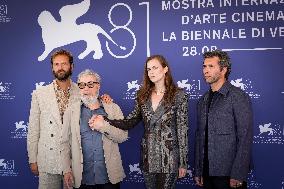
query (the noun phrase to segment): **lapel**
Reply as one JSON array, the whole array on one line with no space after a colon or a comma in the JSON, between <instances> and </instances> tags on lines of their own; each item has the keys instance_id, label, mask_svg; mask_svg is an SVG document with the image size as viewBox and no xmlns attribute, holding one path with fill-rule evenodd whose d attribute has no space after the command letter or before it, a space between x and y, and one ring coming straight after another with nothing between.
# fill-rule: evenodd
<instances>
[{"instance_id":1,"label":"lapel","mask_svg":"<svg viewBox=\"0 0 284 189\"><path fill-rule=\"evenodd\" d=\"M76 84L72 82L71 83L70 97L68 105L68 108L73 106L72 105L78 101L80 101L80 97L79 90Z\"/></svg>"},{"instance_id":2,"label":"lapel","mask_svg":"<svg viewBox=\"0 0 284 189\"><path fill-rule=\"evenodd\" d=\"M153 112L152 105L150 98L147 102L148 107L147 110L148 110L152 113L148 114L150 115L149 121L150 119L150 125L152 125L156 123L171 107L168 105L164 105L163 101L164 101L162 98L156 110L154 111Z\"/></svg>"},{"instance_id":3,"label":"lapel","mask_svg":"<svg viewBox=\"0 0 284 189\"><path fill-rule=\"evenodd\" d=\"M207 109L209 97L209 91L207 91L204 97L202 104L203 107L202 108L206 113L207 111Z\"/></svg>"},{"instance_id":4,"label":"lapel","mask_svg":"<svg viewBox=\"0 0 284 189\"><path fill-rule=\"evenodd\" d=\"M49 108L51 112L51 114L54 118L55 122L59 125L61 125L62 124L60 115L58 105L56 98L55 92L54 90L53 83L52 83L48 85L48 90L46 95L48 100L49 98L50 100L47 106L49 106Z\"/></svg>"},{"instance_id":5,"label":"lapel","mask_svg":"<svg viewBox=\"0 0 284 189\"><path fill-rule=\"evenodd\" d=\"M80 125L81 107L81 102L79 90L76 84L72 82L71 81L70 97L66 111L67 114L67 110L72 112L71 114L71 118L66 118L72 121L70 123L74 130L75 134L80 145L81 145ZM68 121L67 119L66 121Z\"/></svg>"},{"instance_id":6,"label":"lapel","mask_svg":"<svg viewBox=\"0 0 284 189\"><path fill-rule=\"evenodd\" d=\"M81 109L81 101L79 100L73 104L72 109L73 114L71 120L74 119L75 119L71 124L73 125L74 124L75 133L78 141L79 141L80 146L81 144L81 140L80 129L80 125Z\"/></svg>"},{"instance_id":7,"label":"lapel","mask_svg":"<svg viewBox=\"0 0 284 189\"><path fill-rule=\"evenodd\" d=\"M48 104L50 108L52 116L54 117L57 124L62 124L60 114L58 105L54 88L53 83L53 82L48 86L47 99L50 99L50 103ZM76 85L72 81L71 83L70 98L68 104L67 108L66 108L65 112L70 111L69 109L73 106L72 105L78 101L79 101L80 97L79 95L79 91ZM65 116L63 116L64 121L66 120Z\"/></svg>"}]
</instances>

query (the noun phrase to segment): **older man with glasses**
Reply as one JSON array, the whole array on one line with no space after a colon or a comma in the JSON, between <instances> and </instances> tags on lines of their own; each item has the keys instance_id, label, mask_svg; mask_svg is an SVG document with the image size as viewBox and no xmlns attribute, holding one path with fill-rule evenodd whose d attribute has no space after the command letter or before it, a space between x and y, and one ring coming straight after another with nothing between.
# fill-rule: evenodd
<instances>
[{"instance_id":1,"label":"older man with glasses","mask_svg":"<svg viewBox=\"0 0 284 189\"><path fill-rule=\"evenodd\" d=\"M81 101L73 105L72 110L69 115L71 120L69 132L66 133L65 139L69 140L71 148L71 154L69 157L74 178L68 174L64 177L66 185L70 188L74 187L82 189L116 189L120 188L120 183L125 177L120 154L118 144L127 140L128 136L127 132L114 127L105 121L103 125L91 128L89 125L89 119L94 115L101 115L106 116L110 119L122 119L123 117L122 111L118 105L114 103L104 103L99 97L99 92L101 84L101 77L96 73L88 69L81 72L78 76L78 86L80 90Z\"/></svg>"}]
</instances>

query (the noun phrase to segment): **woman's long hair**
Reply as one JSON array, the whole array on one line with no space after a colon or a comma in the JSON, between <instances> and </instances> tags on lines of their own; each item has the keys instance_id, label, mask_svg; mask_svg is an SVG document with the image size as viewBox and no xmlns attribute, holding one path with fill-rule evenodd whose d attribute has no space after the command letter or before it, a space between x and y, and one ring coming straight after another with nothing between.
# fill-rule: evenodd
<instances>
[{"instance_id":1,"label":"woman's long hair","mask_svg":"<svg viewBox=\"0 0 284 189\"><path fill-rule=\"evenodd\" d=\"M140 89L137 94L138 96L138 102L139 104L143 104L150 98L151 94L153 91L155 86L153 82L150 79L148 75L147 67L147 63L151 60L155 59L159 61L163 68L168 67L168 70L165 75L165 86L164 101L166 104L170 104L173 102L174 98L175 95L178 90L178 88L175 84L172 77L170 68L169 67L168 63L165 58L161 55L153 55L149 57L148 57L145 64L144 68L144 72L142 85Z\"/></svg>"}]
</instances>

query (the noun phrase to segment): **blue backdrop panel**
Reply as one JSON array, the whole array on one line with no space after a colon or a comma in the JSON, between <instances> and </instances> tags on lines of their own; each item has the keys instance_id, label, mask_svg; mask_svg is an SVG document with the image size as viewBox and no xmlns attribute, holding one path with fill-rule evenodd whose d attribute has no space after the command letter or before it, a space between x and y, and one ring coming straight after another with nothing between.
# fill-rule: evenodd
<instances>
[{"instance_id":1,"label":"blue backdrop panel","mask_svg":"<svg viewBox=\"0 0 284 189\"><path fill-rule=\"evenodd\" d=\"M220 49L228 52L233 60L232 72L229 79L232 84L241 88L251 96L254 112L254 133L253 156L255 169L249 174L249 188L274 189L284 189L283 147L284 137L283 125L284 89L284 64L283 60L284 50L284 0L168 0L164 1L122 0L62 0L58 1L38 0L17 1L13 0L0 0L0 106L1 110L0 155L0 188L16 189L21 188L30 189L37 188L38 178L32 175L29 169L26 148L26 138L31 97L31 92L37 87L50 83L53 78L49 59L51 51L61 48L69 49L74 55L75 68L72 78L75 82L77 74L87 68L95 69L102 77L102 93L109 93L121 107L126 116L132 109L134 104L133 98L142 80L143 66L147 55L162 54L169 60L175 80L189 95L189 117L190 121L189 140L189 164L187 177L178 181L177 188L197 188L192 179L193 161L194 133L196 126L196 101L208 88L202 77L202 53L209 50ZM141 124L129 132L129 140L120 145L124 166L127 176L122 184L122 188L144 188L143 179L139 165L140 143L144 128Z\"/></svg>"}]
</instances>

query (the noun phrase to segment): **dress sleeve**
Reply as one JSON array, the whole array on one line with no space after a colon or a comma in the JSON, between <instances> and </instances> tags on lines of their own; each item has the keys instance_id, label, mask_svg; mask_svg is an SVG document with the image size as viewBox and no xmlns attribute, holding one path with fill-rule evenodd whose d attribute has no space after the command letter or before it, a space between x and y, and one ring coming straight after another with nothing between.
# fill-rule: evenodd
<instances>
[{"instance_id":1,"label":"dress sleeve","mask_svg":"<svg viewBox=\"0 0 284 189\"><path fill-rule=\"evenodd\" d=\"M103 127L98 131L100 132L106 136L109 139L116 143L121 143L127 140L128 138L128 131L122 130L111 125L106 121L104 121L104 127ZM108 108L112 111L108 113L108 116L112 118L113 119L124 119L123 114L120 108L117 104L113 103L107 105L105 105L110 107Z\"/></svg>"},{"instance_id":2,"label":"dress sleeve","mask_svg":"<svg viewBox=\"0 0 284 189\"><path fill-rule=\"evenodd\" d=\"M124 119L116 120L118 119L111 120L106 117L103 118L111 125L120 129L124 130L128 130L135 127L141 120L142 119L141 110L137 99L136 98L134 110Z\"/></svg>"},{"instance_id":3,"label":"dress sleeve","mask_svg":"<svg viewBox=\"0 0 284 189\"><path fill-rule=\"evenodd\" d=\"M188 147L188 102L188 97L183 91L181 96L180 94L176 102L177 104L177 131L179 148L180 162L179 168L182 168L187 169L187 165Z\"/></svg>"}]
</instances>

